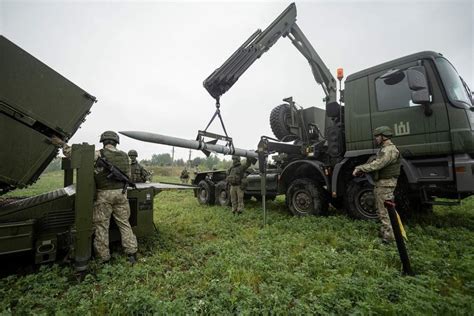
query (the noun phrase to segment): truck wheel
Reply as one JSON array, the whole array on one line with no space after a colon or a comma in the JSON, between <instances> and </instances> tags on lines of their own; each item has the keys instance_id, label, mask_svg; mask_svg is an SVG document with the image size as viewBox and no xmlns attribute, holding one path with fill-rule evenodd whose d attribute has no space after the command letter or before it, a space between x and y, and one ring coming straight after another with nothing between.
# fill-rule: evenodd
<instances>
[{"instance_id":1,"label":"truck wheel","mask_svg":"<svg viewBox=\"0 0 474 316\"><path fill-rule=\"evenodd\" d=\"M309 179L297 179L292 182L286 193L286 200L289 208L293 215L297 216L316 215L321 215L326 213L328 208L328 202L324 194L323 189L320 185Z\"/></svg>"},{"instance_id":2,"label":"truck wheel","mask_svg":"<svg viewBox=\"0 0 474 316\"><path fill-rule=\"evenodd\" d=\"M398 180L397 186L394 193L397 212L404 218L408 218L413 215L417 213L426 214L432 213L433 209L433 205L429 204L424 204L418 191L414 192L410 192L409 185L405 175L401 175Z\"/></svg>"},{"instance_id":3,"label":"truck wheel","mask_svg":"<svg viewBox=\"0 0 474 316\"><path fill-rule=\"evenodd\" d=\"M223 206L229 206L231 201L230 200L230 193L228 189L227 182L225 181L221 181L219 182L218 182L215 188L215 200L218 205Z\"/></svg>"},{"instance_id":4,"label":"truck wheel","mask_svg":"<svg viewBox=\"0 0 474 316\"><path fill-rule=\"evenodd\" d=\"M201 180L198 185L197 194L197 198L199 203L205 205L211 205L215 204L215 200L214 187L210 184L204 180Z\"/></svg>"},{"instance_id":5,"label":"truck wheel","mask_svg":"<svg viewBox=\"0 0 474 316\"><path fill-rule=\"evenodd\" d=\"M288 141L295 140L297 136L290 133L289 123L291 119L291 110L290 105L286 104L282 104L272 109L270 116L270 125L273 133L278 140L283 140Z\"/></svg>"},{"instance_id":6,"label":"truck wheel","mask_svg":"<svg viewBox=\"0 0 474 316\"><path fill-rule=\"evenodd\" d=\"M353 180L348 184L344 198L344 205L346 210L351 217L356 219L369 220L377 219L376 205L375 198L373 192L373 186L367 181L360 181L358 182Z\"/></svg>"}]
</instances>

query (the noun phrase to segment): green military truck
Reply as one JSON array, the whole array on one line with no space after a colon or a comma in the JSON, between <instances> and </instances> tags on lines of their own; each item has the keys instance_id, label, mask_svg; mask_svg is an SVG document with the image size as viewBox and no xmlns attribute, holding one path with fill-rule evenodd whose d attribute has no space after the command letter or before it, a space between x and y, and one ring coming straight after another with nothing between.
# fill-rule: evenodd
<instances>
[{"instance_id":1,"label":"green military truck","mask_svg":"<svg viewBox=\"0 0 474 316\"><path fill-rule=\"evenodd\" d=\"M325 93L325 110L313 107L298 110L292 98L285 98L284 103L273 109L270 116L270 124L275 137L262 137L258 147L260 163L260 174L266 174L267 195L285 194L289 210L295 215L320 214L327 212L329 203L338 208L343 208L355 218L368 219L376 217L374 200L370 178L353 178L352 173L355 166L363 163L378 150L373 143L372 129L385 125L391 127L394 132L393 140L403 156L400 176L396 193L397 207L401 212L414 212L430 209L434 203L434 197L460 200L474 193L474 106L472 92L446 57L439 53L426 51L399 58L355 73L347 77L342 91L342 76L337 76L341 84L338 98L337 82L296 23L296 6L292 3L264 32L258 30L226 61L204 81L204 86L219 103L220 98L258 58L282 37L287 37L308 61L316 82L321 85ZM200 202L220 203L219 197L225 196L224 171L199 173L193 183L202 187L196 194ZM261 177L256 172L249 177L248 195L258 195ZM278 154L275 166L266 173L265 158L274 153Z\"/></svg>"},{"instance_id":2,"label":"green military truck","mask_svg":"<svg viewBox=\"0 0 474 316\"><path fill-rule=\"evenodd\" d=\"M10 262L16 253L30 255L30 261L38 264L52 262L61 259L71 259L78 271L84 271L91 256L91 241L93 233L92 220L93 203L95 188L93 173L94 167L94 146L86 144L73 144L72 149L72 159L63 159L62 166L64 173L64 187L50 192L26 198L18 198L6 197L5 193L34 184L45 169L58 153L58 149L50 143L50 137L56 136L66 141L71 138L84 121L96 99L4 37L0 36L0 225L0 257L3 263ZM130 223L137 237L146 236L155 232L153 221L153 198L160 190L185 187L156 183L150 184L137 184L137 188L128 191L128 197L131 209ZM119 240L120 236L117 226L112 222L110 236L111 241Z\"/></svg>"}]
</instances>

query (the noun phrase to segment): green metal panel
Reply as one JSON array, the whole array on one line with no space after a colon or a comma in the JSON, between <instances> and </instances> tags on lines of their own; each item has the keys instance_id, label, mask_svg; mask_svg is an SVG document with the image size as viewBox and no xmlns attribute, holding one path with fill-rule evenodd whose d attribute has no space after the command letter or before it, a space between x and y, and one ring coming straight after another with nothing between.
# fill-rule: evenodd
<instances>
[{"instance_id":1,"label":"green metal panel","mask_svg":"<svg viewBox=\"0 0 474 316\"><path fill-rule=\"evenodd\" d=\"M30 219L31 220L27 220L19 222L14 222L0 223L0 254L6 254L18 252L27 251L33 249L33 230L34 220Z\"/></svg>"},{"instance_id":2,"label":"green metal panel","mask_svg":"<svg viewBox=\"0 0 474 316\"><path fill-rule=\"evenodd\" d=\"M41 173L56 155L56 148L52 145L47 143L47 138L53 135L57 135L64 139L70 138L80 126L95 100L92 96L2 36L0 36L0 142L1 146L0 155L0 193L19 187L23 187L35 182Z\"/></svg>"},{"instance_id":3,"label":"green metal panel","mask_svg":"<svg viewBox=\"0 0 474 316\"><path fill-rule=\"evenodd\" d=\"M367 77L363 77L346 83L345 90L345 124L346 146L346 150L359 150L371 148L373 147L371 127L371 120L369 103L368 82Z\"/></svg>"},{"instance_id":4,"label":"green metal panel","mask_svg":"<svg viewBox=\"0 0 474 316\"><path fill-rule=\"evenodd\" d=\"M324 136L325 132L325 123L326 119L325 110L320 108L314 107L310 107L302 110L302 114L306 125L305 128L310 123L317 125L320 131Z\"/></svg>"},{"instance_id":5,"label":"green metal panel","mask_svg":"<svg viewBox=\"0 0 474 316\"><path fill-rule=\"evenodd\" d=\"M1 146L0 155L0 190L2 185L8 185L21 188L36 181L41 173L47 166L52 159L57 155L57 149L53 146L46 143L44 135L0 113L0 142Z\"/></svg>"},{"instance_id":6,"label":"green metal panel","mask_svg":"<svg viewBox=\"0 0 474 316\"><path fill-rule=\"evenodd\" d=\"M14 110L27 116L32 119L31 123L35 128L41 125L67 137L73 135L86 115L95 100L92 96L11 42L4 37L0 36L0 88L0 100Z\"/></svg>"},{"instance_id":7,"label":"green metal panel","mask_svg":"<svg viewBox=\"0 0 474 316\"><path fill-rule=\"evenodd\" d=\"M145 188L143 189L135 189L127 191L127 197L128 197L131 209L131 214L130 221L133 230L137 237L142 237L153 234L155 230L153 220L153 212L154 198L155 194L157 194L153 188Z\"/></svg>"},{"instance_id":8,"label":"green metal panel","mask_svg":"<svg viewBox=\"0 0 474 316\"><path fill-rule=\"evenodd\" d=\"M92 220L93 216L93 204L95 192L94 177L94 146L86 144L74 144L72 148L71 167L77 170L77 175L76 192L74 205L75 217L75 242L74 246L75 254L75 265L77 271L83 271L87 269L87 263L91 256L91 246L93 230Z\"/></svg>"}]
</instances>

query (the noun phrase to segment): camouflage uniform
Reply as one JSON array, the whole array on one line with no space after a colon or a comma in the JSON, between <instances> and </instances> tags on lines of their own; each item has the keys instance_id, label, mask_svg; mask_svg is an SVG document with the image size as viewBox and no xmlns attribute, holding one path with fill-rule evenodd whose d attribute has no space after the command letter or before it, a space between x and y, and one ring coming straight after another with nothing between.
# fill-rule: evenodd
<instances>
[{"instance_id":1,"label":"camouflage uniform","mask_svg":"<svg viewBox=\"0 0 474 316\"><path fill-rule=\"evenodd\" d=\"M249 168L252 163L251 159L247 159L246 164L242 165L240 161L240 157L233 156L233 165L229 168L228 173L227 180L230 185L230 193L232 208L232 212L240 214L244 208L244 191L246 182L244 176L245 171Z\"/></svg>"},{"instance_id":2,"label":"camouflage uniform","mask_svg":"<svg viewBox=\"0 0 474 316\"><path fill-rule=\"evenodd\" d=\"M149 181L151 181L152 176L150 172L148 171L135 160L134 162L133 159L130 166L131 168L131 181L134 183L143 183Z\"/></svg>"},{"instance_id":3,"label":"camouflage uniform","mask_svg":"<svg viewBox=\"0 0 474 316\"><path fill-rule=\"evenodd\" d=\"M138 249L136 237L133 232L129 222L130 214L130 208L126 194L122 193L122 189L117 189L113 190L97 190L97 198L94 203L93 222L95 232L94 247L97 256L101 261L106 261L110 259L109 242L109 228L111 215L113 215L120 232L122 245L126 254L135 254Z\"/></svg>"},{"instance_id":4,"label":"camouflage uniform","mask_svg":"<svg viewBox=\"0 0 474 316\"><path fill-rule=\"evenodd\" d=\"M152 174L139 164L137 160L138 155L137 151L132 149L128 153L129 159L130 157L131 163L130 167L131 169L131 181L134 183L141 183L150 182L152 177Z\"/></svg>"},{"instance_id":5,"label":"camouflage uniform","mask_svg":"<svg viewBox=\"0 0 474 316\"><path fill-rule=\"evenodd\" d=\"M109 231L110 219L112 214L120 231L122 244L124 251L127 255L135 255L138 249L137 240L129 223L130 209L126 193L122 193L122 183L107 179L108 172L102 168L95 166L94 175L97 189L93 212L93 225L95 237L93 243L96 256L102 261L107 261L110 259L109 240ZM107 144L102 151L96 149L94 162L104 153L106 156L110 154L120 156L123 161L120 166L115 166L130 177L130 162L126 153L117 149L114 145ZM66 157L71 157L71 147L66 144L62 144L63 152ZM109 162L115 165L112 161Z\"/></svg>"},{"instance_id":6,"label":"camouflage uniform","mask_svg":"<svg viewBox=\"0 0 474 316\"><path fill-rule=\"evenodd\" d=\"M185 184L187 184L189 179L189 174L186 168L182 170L180 177L181 182Z\"/></svg>"},{"instance_id":7,"label":"camouflage uniform","mask_svg":"<svg viewBox=\"0 0 474 316\"><path fill-rule=\"evenodd\" d=\"M387 209L384 205L384 200L393 200L395 195L393 195L397 182L400 165L400 154L396 146L388 139L384 140L381 148L374 159L367 163L356 167L355 170L366 173L372 173L374 177L375 183L374 194L376 202L377 212L378 217L381 222L381 235L384 240L389 241L395 240ZM391 167L391 172L385 172Z\"/></svg>"}]
</instances>

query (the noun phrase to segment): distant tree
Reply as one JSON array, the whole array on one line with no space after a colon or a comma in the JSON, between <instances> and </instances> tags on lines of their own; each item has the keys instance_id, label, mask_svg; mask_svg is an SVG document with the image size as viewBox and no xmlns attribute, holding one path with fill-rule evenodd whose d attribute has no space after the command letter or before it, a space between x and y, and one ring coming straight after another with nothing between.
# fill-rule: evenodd
<instances>
[{"instance_id":1,"label":"distant tree","mask_svg":"<svg viewBox=\"0 0 474 316\"><path fill-rule=\"evenodd\" d=\"M192 161L192 166L198 166L202 164L204 160L205 159L203 159L199 157L195 157Z\"/></svg>"},{"instance_id":2,"label":"distant tree","mask_svg":"<svg viewBox=\"0 0 474 316\"><path fill-rule=\"evenodd\" d=\"M152 163L150 159L142 159L141 161L140 159L140 164L144 166L150 166Z\"/></svg>"},{"instance_id":3,"label":"distant tree","mask_svg":"<svg viewBox=\"0 0 474 316\"><path fill-rule=\"evenodd\" d=\"M181 167L185 166L185 163L183 159L177 159L179 160L175 160L175 165Z\"/></svg>"},{"instance_id":4,"label":"distant tree","mask_svg":"<svg viewBox=\"0 0 474 316\"><path fill-rule=\"evenodd\" d=\"M162 154L153 154L151 160L152 165L163 166L171 166L172 164L172 159L170 154L169 153L166 153Z\"/></svg>"},{"instance_id":5,"label":"distant tree","mask_svg":"<svg viewBox=\"0 0 474 316\"><path fill-rule=\"evenodd\" d=\"M225 159L221 161L217 164L216 168L219 169L226 169L230 168L231 164L232 166L232 161L230 160L225 160Z\"/></svg>"},{"instance_id":6,"label":"distant tree","mask_svg":"<svg viewBox=\"0 0 474 316\"><path fill-rule=\"evenodd\" d=\"M216 156L218 155L213 155L211 154L210 156L206 158L204 164L206 169L212 169L212 168L217 166L217 165L220 161L220 159Z\"/></svg>"},{"instance_id":7,"label":"distant tree","mask_svg":"<svg viewBox=\"0 0 474 316\"><path fill-rule=\"evenodd\" d=\"M44 172L48 172L61 170L61 158L59 157L55 157L47 167Z\"/></svg>"}]
</instances>

